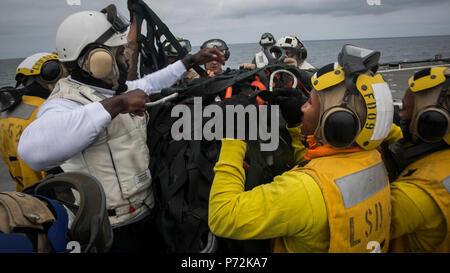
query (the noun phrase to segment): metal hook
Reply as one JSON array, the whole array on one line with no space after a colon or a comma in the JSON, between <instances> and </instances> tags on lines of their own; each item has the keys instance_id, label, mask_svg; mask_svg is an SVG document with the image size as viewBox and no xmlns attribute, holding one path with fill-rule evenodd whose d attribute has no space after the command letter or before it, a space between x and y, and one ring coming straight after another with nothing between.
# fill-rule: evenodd
<instances>
[{"instance_id":1,"label":"metal hook","mask_svg":"<svg viewBox=\"0 0 450 273\"><path fill-rule=\"evenodd\" d=\"M296 88L297 86L297 79L295 75L291 72L287 70L283 69L281 69L273 72L270 77L269 86L269 91L272 92L273 90L273 83L274 77L275 75L284 72L282 73L286 73L292 76L294 81L292 87L292 88Z\"/></svg>"}]
</instances>

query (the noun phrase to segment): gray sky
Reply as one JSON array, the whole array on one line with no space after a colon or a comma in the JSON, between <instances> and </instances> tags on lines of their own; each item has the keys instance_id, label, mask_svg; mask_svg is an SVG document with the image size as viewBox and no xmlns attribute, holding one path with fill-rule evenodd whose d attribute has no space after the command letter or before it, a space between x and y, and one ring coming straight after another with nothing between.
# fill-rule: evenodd
<instances>
[{"instance_id":1,"label":"gray sky","mask_svg":"<svg viewBox=\"0 0 450 273\"><path fill-rule=\"evenodd\" d=\"M153 1L145 0L149 5L167 25L174 35L189 39L193 45L198 45L211 38L221 38L230 44L258 42L262 32L271 32L277 39L285 35L293 34L304 40L316 40L358 38L394 37L441 35L450 35L450 0L380 0L381 6L367 4L376 0L203 0L167 0ZM40 51L53 51L55 47L55 34L60 23L70 14L83 10L99 10L112 2L128 17L125 0L47 0L43 1L29 0L0 0L0 59L25 57ZM81 5L71 5L67 3L81 1Z\"/></svg>"}]
</instances>

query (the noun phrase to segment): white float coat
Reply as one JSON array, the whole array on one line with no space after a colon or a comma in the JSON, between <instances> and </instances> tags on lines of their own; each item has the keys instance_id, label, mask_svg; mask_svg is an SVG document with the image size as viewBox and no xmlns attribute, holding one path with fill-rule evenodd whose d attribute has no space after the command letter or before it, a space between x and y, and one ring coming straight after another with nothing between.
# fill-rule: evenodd
<instances>
[{"instance_id":1,"label":"white float coat","mask_svg":"<svg viewBox=\"0 0 450 273\"><path fill-rule=\"evenodd\" d=\"M37 114L36 120L29 125L22 133L18 147L18 153L22 160L35 170L48 170L61 164L93 143L98 134L111 122L111 116L99 102L84 105L67 99L52 99L44 103L40 108ZM141 89L147 93L169 87L171 86L183 76L186 71L184 64L180 61L177 62L157 72L147 75L141 79L127 82L128 90ZM98 88L94 88L106 96L111 96L114 91Z\"/></svg>"}]
</instances>

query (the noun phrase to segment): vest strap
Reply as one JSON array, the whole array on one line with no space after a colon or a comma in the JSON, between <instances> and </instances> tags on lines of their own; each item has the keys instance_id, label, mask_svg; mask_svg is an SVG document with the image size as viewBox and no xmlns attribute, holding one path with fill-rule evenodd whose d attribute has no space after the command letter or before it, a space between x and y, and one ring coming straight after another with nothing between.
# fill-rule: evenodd
<instances>
[{"instance_id":1,"label":"vest strap","mask_svg":"<svg viewBox=\"0 0 450 273\"><path fill-rule=\"evenodd\" d=\"M131 203L123 206L118 207L114 209L108 209L108 216L120 216L128 214L133 212L139 209L144 206L150 206L146 204L149 203L149 204L152 202L149 202L151 198L151 196L149 196L142 202Z\"/></svg>"}]
</instances>

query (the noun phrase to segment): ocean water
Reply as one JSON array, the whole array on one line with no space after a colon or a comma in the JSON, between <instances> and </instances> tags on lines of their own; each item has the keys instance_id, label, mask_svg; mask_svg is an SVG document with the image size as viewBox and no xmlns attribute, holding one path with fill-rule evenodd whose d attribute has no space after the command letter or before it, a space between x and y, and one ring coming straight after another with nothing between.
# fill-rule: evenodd
<instances>
[{"instance_id":1,"label":"ocean water","mask_svg":"<svg viewBox=\"0 0 450 273\"><path fill-rule=\"evenodd\" d=\"M306 60L314 66L318 68L333 62L337 61L338 54L341 50L343 45L350 44L379 51L381 52L380 63L400 61L412 61L428 59L432 59L437 54L441 54L443 58L450 58L450 36L432 36L428 37L387 38L361 39L332 40L310 41L303 41L308 53ZM255 43L253 44L237 44L229 45L231 55L225 66L232 68L238 68L241 63L246 62L251 62L256 52L260 50L259 44Z\"/></svg>"},{"instance_id":2,"label":"ocean water","mask_svg":"<svg viewBox=\"0 0 450 273\"><path fill-rule=\"evenodd\" d=\"M337 61L337 56L344 44L351 44L357 46L373 49L381 52L381 62L413 61L431 59L438 53L444 58L450 58L450 36L437 36L433 37L384 38L370 39L325 40L321 41L303 41L308 53L307 61L318 68L330 63ZM238 68L240 64L251 61L260 48L259 43L250 43L246 44L232 44L228 45L231 53L230 57L225 66L231 68ZM0 60L0 86L15 86L14 74L17 67L23 58L19 59L12 59ZM0 191L10 190L14 190L14 184L11 179L7 169L2 160L0 160ZM193 54L199 49L199 46L193 46ZM395 90L392 90L394 95Z\"/></svg>"},{"instance_id":3,"label":"ocean water","mask_svg":"<svg viewBox=\"0 0 450 273\"><path fill-rule=\"evenodd\" d=\"M450 36L431 36L429 37L384 38L362 39L330 40L312 41L303 41L308 53L307 61L318 68L330 63L337 61L337 56L344 44L351 44L357 46L373 49L381 52L381 62L412 61L427 59L432 59L437 54L441 54L443 58L450 58ZM251 61L260 48L259 43L247 43L245 44L232 44L228 45L231 53L229 60L226 62L225 67L234 68L239 68L240 64ZM0 87L7 85L15 85L14 72L18 65L23 59L9 59L5 60L0 60ZM193 54L199 50L199 46L193 46Z\"/></svg>"}]
</instances>

